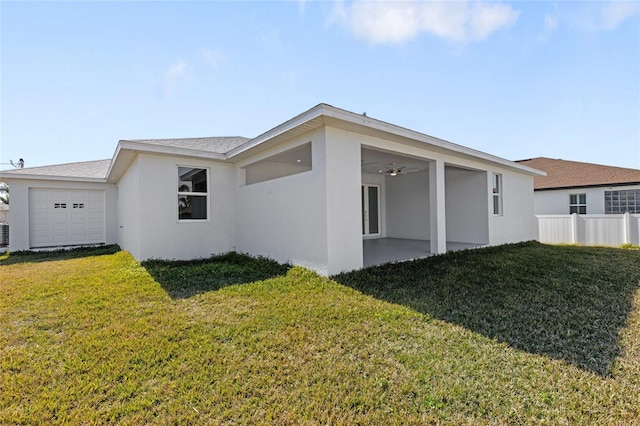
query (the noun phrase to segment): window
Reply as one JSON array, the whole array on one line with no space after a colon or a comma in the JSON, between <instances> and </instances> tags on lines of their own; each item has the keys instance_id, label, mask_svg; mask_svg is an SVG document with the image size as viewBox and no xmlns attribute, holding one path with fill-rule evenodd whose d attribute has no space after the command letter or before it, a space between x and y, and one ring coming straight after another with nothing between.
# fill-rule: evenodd
<instances>
[{"instance_id":1,"label":"window","mask_svg":"<svg viewBox=\"0 0 640 426\"><path fill-rule=\"evenodd\" d=\"M204 220L208 219L208 174L207 169L200 168L178 167L178 220Z\"/></svg>"},{"instance_id":2,"label":"window","mask_svg":"<svg viewBox=\"0 0 640 426\"><path fill-rule=\"evenodd\" d=\"M503 214L502 209L502 175L494 173L493 176L493 193L492 191L493 199L493 214L497 216L501 216Z\"/></svg>"},{"instance_id":3,"label":"window","mask_svg":"<svg viewBox=\"0 0 640 426\"><path fill-rule=\"evenodd\" d=\"M55 203L54 206L55 209L62 208L62 209L66 209L66 203Z\"/></svg>"},{"instance_id":4,"label":"window","mask_svg":"<svg viewBox=\"0 0 640 426\"><path fill-rule=\"evenodd\" d=\"M622 214L626 212L633 214L640 214L640 189L630 189L628 190L620 190L606 191L604 192L605 210L605 214Z\"/></svg>"},{"instance_id":5,"label":"window","mask_svg":"<svg viewBox=\"0 0 640 426\"><path fill-rule=\"evenodd\" d=\"M570 199L569 206L570 214L576 213L579 214L586 214L586 194L570 194Z\"/></svg>"}]
</instances>

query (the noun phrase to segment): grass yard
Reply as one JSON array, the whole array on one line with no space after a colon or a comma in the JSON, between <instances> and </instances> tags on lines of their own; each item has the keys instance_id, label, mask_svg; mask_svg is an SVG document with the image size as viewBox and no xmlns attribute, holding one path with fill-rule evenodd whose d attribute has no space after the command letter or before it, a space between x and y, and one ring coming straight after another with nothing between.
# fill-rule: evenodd
<instances>
[{"instance_id":1,"label":"grass yard","mask_svg":"<svg viewBox=\"0 0 640 426\"><path fill-rule=\"evenodd\" d=\"M51 254L14 253L0 261L0 424L100 423L213 424L422 424L426 423L469 424L545 423L550 424L640 424L640 251L524 243L448 254L410 263L389 265L340 275L328 280L301 268L230 254L203 262L136 262L131 256L112 247Z\"/></svg>"}]
</instances>

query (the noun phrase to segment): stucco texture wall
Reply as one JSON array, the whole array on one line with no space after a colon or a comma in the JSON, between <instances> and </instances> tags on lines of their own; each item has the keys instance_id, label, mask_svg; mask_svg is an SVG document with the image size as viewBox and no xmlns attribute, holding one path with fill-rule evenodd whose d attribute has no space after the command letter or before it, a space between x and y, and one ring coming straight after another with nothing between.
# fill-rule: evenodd
<instances>
[{"instance_id":1,"label":"stucco texture wall","mask_svg":"<svg viewBox=\"0 0 640 426\"><path fill-rule=\"evenodd\" d=\"M236 207L235 230L236 249L241 252L270 257L278 261L302 265L326 275L328 259L327 248L327 204L324 131L315 131L263 152L258 156L237 165L240 176L236 190ZM244 166L311 141L313 170L244 186L242 177Z\"/></svg>"}]
</instances>

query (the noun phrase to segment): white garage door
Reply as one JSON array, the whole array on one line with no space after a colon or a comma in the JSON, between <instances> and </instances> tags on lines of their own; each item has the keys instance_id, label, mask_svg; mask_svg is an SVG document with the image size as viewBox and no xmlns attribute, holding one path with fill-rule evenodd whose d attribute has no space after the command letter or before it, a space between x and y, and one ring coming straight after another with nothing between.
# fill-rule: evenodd
<instances>
[{"instance_id":1,"label":"white garage door","mask_svg":"<svg viewBox=\"0 0 640 426\"><path fill-rule=\"evenodd\" d=\"M105 243L105 198L104 191L96 190L40 189L31 188L29 192L30 244L31 248Z\"/></svg>"}]
</instances>

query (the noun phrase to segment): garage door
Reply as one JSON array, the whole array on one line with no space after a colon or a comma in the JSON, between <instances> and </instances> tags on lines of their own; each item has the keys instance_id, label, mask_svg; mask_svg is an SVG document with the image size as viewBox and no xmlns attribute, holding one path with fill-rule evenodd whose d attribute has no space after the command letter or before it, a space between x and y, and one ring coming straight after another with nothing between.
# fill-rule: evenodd
<instances>
[{"instance_id":1,"label":"garage door","mask_svg":"<svg viewBox=\"0 0 640 426\"><path fill-rule=\"evenodd\" d=\"M40 189L31 188L29 192L30 244L31 248L105 243L105 200L104 191L96 190Z\"/></svg>"}]
</instances>

